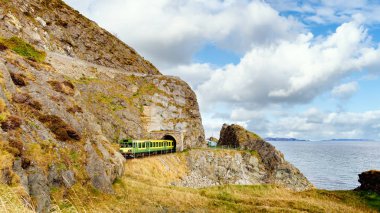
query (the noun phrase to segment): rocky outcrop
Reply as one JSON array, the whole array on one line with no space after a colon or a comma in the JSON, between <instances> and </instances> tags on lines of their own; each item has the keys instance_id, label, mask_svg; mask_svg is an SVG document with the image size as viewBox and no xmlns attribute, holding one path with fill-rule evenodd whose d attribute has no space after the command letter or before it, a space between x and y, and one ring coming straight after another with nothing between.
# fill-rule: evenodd
<instances>
[{"instance_id":1,"label":"rocky outcrop","mask_svg":"<svg viewBox=\"0 0 380 213\"><path fill-rule=\"evenodd\" d=\"M186 163L189 171L187 176L183 177L182 181L176 184L181 186L197 188L205 187L228 184L236 184L245 185L262 184L265 176L265 169L260 162L259 157L252 153L243 151L203 150L191 150L187 156L187 161Z\"/></svg>"},{"instance_id":2,"label":"rocky outcrop","mask_svg":"<svg viewBox=\"0 0 380 213\"><path fill-rule=\"evenodd\" d=\"M42 49L56 52L88 61L98 64L123 70L141 73L159 74L159 71L149 62L142 57L133 49L105 30L101 28L94 22L84 17L77 11L71 8L61 0L14 0L10 1L0 1L1 5L0 12L0 35L6 37L17 36L22 38Z\"/></svg>"},{"instance_id":3,"label":"rocky outcrop","mask_svg":"<svg viewBox=\"0 0 380 213\"><path fill-rule=\"evenodd\" d=\"M357 190L361 190L372 191L377 193L380 194L380 171L375 170L372 170L364 172L360 174L359 175L359 181L361 185L357 188Z\"/></svg>"},{"instance_id":4,"label":"rocky outcrop","mask_svg":"<svg viewBox=\"0 0 380 213\"><path fill-rule=\"evenodd\" d=\"M262 181L266 183L272 183L285 186L286 187L297 190L304 190L313 187L312 185L300 171L284 159L284 157L282 153L275 149L275 147L265 141L255 134L246 130L242 127L238 125L230 125L224 124L221 130L220 134L219 145L226 146L244 150L248 150L256 152L260 162L264 168L263 173Z\"/></svg>"},{"instance_id":5,"label":"rocky outcrop","mask_svg":"<svg viewBox=\"0 0 380 213\"><path fill-rule=\"evenodd\" d=\"M254 151L236 150L221 150L201 149L199 150L192 150L186 155L187 175L183 176L180 181L172 183L176 185L187 187L197 188L213 186L229 184L247 185L264 184L275 184L296 191L301 191L313 188L312 184L295 168L289 164L280 166L279 167L276 172L276 176L272 179L268 179L268 174L269 172L258 153Z\"/></svg>"}]
</instances>

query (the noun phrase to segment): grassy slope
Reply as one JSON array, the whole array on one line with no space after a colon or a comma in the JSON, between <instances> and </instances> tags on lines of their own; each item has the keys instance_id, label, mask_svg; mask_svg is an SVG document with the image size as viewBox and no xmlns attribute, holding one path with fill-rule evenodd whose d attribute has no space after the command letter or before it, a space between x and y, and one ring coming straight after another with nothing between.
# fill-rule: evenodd
<instances>
[{"instance_id":1,"label":"grassy slope","mask_svg":"<svg viewBox=\"0 0 380 213\"><path fill-rule=\"evenodd\" d=\"M366 197L364 193L349 191L337 191L315 190L303 192L294 192L275 186L269 185L243 186L231 185L198 189L169 186L171 181L176 181L187 172L185 162L187 153L185 153L131 160L126 163L126 174L114 183L115 195L105 195L94 189L86 188L76 185L70 190L65 192L59 189L53 190L53 200L55 209L59 212L165 212L189 211L196 212L296 212L304 211L313 212L376 212L375 208L369 208L369 204L376 206L379 210L380 196L371 194ZM8 209L15 207L20 207L21 201L14 196L10 202L5 203ZM3 202L4 185L0 190L0 206ZM9 186L5 193L9 192ZM28 209L22 209L25 213ZM223 154L223 151L217 152Z\"/></svg>"},{"instance_id":2,"label":"grassy slope","mask_svg":"<svg viewBox=\"0 0 380 213\"><path fill-rule=\"evenodd\" d=\"M231 185L198 189L193 189L180 187L170 186L170 182L176 181L187 172L185 160L188 153L182 153L178 154L168 155L158 157L130 160L126 163L126 172L124 177L116 181L114 185L116 192L115 196L109 196L103 195L94 190L84 190L76 189L76 194L70 193L74 199L71 199L72 205L76 207L79 211L95 211L122 212L126 211L139 212L149 212L166 211L173 212L182 211L205 212L235 212L239 211L286 212L296 212L300 211L319 212L376 212L374 208L370 209L368 206L369 199L365 199L362 193L350 191L337 191L315 190L303 192L294 192L271 185L243 186ZM380 204L380 198L378 195L372 204ZM223 155L223 150L217 152Z\"/></svg>"}]
</instances>

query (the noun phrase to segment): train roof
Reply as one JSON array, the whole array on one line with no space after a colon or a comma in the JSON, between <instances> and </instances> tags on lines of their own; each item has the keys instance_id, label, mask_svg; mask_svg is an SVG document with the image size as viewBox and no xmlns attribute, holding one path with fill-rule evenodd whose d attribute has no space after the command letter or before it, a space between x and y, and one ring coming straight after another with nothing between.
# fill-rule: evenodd
<instances>
[{"instance_id":1,"label":"train roof","mask_svg":"<svg viewBox=\"0 0 380 213\"><path fill-rule=\"evenodd\" d=\"M173 142L173 140L152 140L148 139L146 140L126 140L129 142L134 142L138 143L147 142L169 142L167 141Z\"/></svg>"}]
</instances>

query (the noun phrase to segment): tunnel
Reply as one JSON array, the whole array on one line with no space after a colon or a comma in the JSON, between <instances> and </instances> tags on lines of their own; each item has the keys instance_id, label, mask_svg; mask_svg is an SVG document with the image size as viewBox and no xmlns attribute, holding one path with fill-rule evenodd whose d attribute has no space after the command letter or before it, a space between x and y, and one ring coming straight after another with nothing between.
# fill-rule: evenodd
<instances>
[{"instance_id":1,"label":"tunnel","mask_svg":"<svg viewBox=\"0 0 380 213\"><path fill-rule=\"evenodd\" d=\"M162 139L163 140L172 140L174 144L173 150L171 151L176 152L176 147L177 143L175 138L173 136L169 135L164 135Z\"/></svg>"}]
</instances>

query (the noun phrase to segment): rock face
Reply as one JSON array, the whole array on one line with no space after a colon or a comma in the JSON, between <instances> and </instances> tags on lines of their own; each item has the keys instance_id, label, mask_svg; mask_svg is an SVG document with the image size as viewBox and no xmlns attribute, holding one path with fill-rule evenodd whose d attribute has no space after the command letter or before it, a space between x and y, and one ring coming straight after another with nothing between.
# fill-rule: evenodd
<instances>
[{"instance_id":1,"label":"rock face","mask_svg":"<svg viewBox=\"0 0 380 213\"><path fill-rule=\"evenodd\" d=\"M212 186L228 184L240 184L245 185L262 184L265 176L265 169L258 156L249 152L241 151L226 151L222 150L218 151L204 150L191 150L187 157L187 166L190 173L182 179L177 185L188 187L198 188Z\"/></svg>"},{"instance_id":2,"label":"rock face","mask_svg":"<svg viewBox=\"0 0 380 213\"><path fill-rule=\"evenodd\" d=\"M184 148L204 146L204 132L195 94L187 84L178 78L161 75L154 66L137 54L134 50L69 7L59 0L26 0L4 1L0 0L0 132L1 136L0 145L0 182L8 184L21 184L32 198L39 212L49 211L51 187L67 190L74 185L86 187L94 187L100 191L108 193L113 193L112 182L123 174L125 160L118 151L117 141L122 138L149 138L152 131L175 131L181 133ZM35 47L46 51L46 60L42 61L35 60L2 44L3 39L16 35Z\"/></svg>"},{"instance_id":3,"label":"rock face","mask_svg":"<svg viewBox=\"0 0 380 213\"><path fill-rule=\"evenodd\" d=\"M111 34L98 26L95 22L89 20L68 6L61 0L13 0L11 1L0 1L1 5L0 16L0 35L5 37L18 36L43 49L67 55L109 67L117 68L128 71L152 74L159 74L159 71L150 63L137 54L135 50L128 46Z\"/></svg>"},{"instance_id":4,"label":"rock face","mask_svg":"<svg viewBox=\"0 0 380 213\"><path fill-rule=\"evenodd\" d=\"M372 191L377 193L380 194L380 171L375 170L372 170L364 172L360 174L359 175L359 181L361 185L356 189L358 190L363 190Z\"/></svg>"},{"instance_id":5,"label":"rock face","mask_svg":"<svg viewBox=\"0 0 380 213\"><path fill-rule=\"evenodd\" d=\"M255 134L246 130L242 127L238 125L230 125L224 124L220 133L219 145L234 147L238 149L249 150L257 152L259 160L262 166L261 170L263 175L260 180L266 183L272 183L284 186L296 190L305 190L313 187L312 185L298 169L285 160L282 153L275 149L275 147L265 141Z\"/></svg>"}]
</instances>

